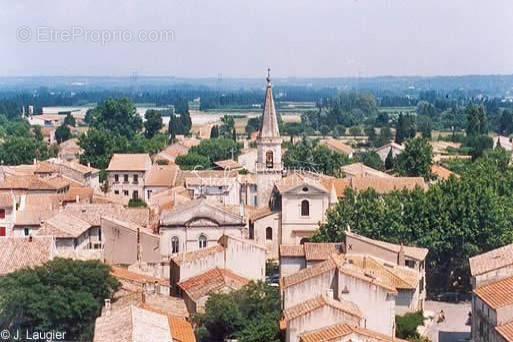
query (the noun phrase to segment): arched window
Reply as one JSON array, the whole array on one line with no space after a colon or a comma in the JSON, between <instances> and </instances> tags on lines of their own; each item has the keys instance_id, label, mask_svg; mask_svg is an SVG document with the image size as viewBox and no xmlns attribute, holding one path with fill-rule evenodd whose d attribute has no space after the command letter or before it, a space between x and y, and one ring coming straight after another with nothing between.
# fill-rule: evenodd
<instances>
[{"instance_id":1,"label":"arched window","mask_svg":"<svg viewBox=\"0 0 513 342\"><path fill-rule=\"evenodd\" d=\"M266 240L272 240L273 238L272 229L271 227L267 227L266 230Z\"/></svg>"},{"instance_id":2,"label":"arched window","mask_svg":"<svg viewBox=\"0 0 513 342\"><path fill-rule=\"evenodd\" d=\"M266 154L266 167L269 168L273 168L273 152L271 151L267 151Z\"/></svg>"},{"instance_id":3,"label":"arched window","mask_svg":"<svg viewBox=\"0 0 513 342\"><path fill-rule=\"evenodd\" d=\"M173 236L171 240L171 252L174 254L179 252L179 238L177 236Z\"/></svg>"},{"instance_id":4,"label":"arched window","mask_svg":"<svg viewBox=\"0 0 513 342\"><path fill-rule=\"evenodd\" d=\"M207 237L205 235L201 234L198 241L199 241L199 247L200 249L208 247L207 246Z\"/></svg>"},{"instance_id":5,"label":"arched window","mask_svg":"<svg viewBox=\"0 0 513 342\"><path fill-rule=\"evenodd\" d=\"M301 216L309 216L309 201L307 200L303 200L301 203Z\"/></svg>"}]
</instances>

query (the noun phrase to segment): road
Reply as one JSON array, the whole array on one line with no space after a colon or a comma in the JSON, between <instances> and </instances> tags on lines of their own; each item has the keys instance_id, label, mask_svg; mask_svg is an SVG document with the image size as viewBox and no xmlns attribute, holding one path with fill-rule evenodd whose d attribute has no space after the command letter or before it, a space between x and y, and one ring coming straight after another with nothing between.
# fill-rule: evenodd
<instances>
[{"instance_id":1,"label":"road","mask_svg":"<svg viewBox=\"0 0 513 342\"><path fill-rule=\"evenodd\" d=\"M426 301L425 306L425 311L433 311L435 314L443 310L445 317L445 322L437 323L435 319L433 323L428 329L428 338L434 342L462 342L470 339L470 326L466 324L468 318L468 314L471 309L471 302L464 302L456 304L450 303L431 301Z\"/></svg>"}]
</instances>

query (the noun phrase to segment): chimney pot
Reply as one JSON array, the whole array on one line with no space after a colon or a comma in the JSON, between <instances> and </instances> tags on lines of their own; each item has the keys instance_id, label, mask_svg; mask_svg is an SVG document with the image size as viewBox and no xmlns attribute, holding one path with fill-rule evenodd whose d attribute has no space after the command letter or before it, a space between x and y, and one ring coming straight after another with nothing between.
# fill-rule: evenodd
<instances>
[{"instance_id":1,"label":"chimney pot","mask_svg":"<svg viewBox=\"0 0 513 342\"><path fill-rule=\"evenodd\" d=\"M110 315L111 311L111 301L110 299L106 299L104 300L105 306L105 311L106 315Z\"/></svg>"}]
</instances>

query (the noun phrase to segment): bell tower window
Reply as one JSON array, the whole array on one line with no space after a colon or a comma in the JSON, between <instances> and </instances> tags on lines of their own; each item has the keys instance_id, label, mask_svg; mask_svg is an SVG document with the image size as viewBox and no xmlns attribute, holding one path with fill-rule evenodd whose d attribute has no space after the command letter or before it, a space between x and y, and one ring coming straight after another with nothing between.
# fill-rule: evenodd
<instances>
[{"instance_id":1,"label":"bell tower window","mask_svg":"<svg viewBox=\"0 0 513 342\"><path fill-rule=\"evenodd\" d=\"M273 158L273 152L271 151L267 151L266 154L266 168L272 168L274 167Z\"/></svg>"}]
</instances>

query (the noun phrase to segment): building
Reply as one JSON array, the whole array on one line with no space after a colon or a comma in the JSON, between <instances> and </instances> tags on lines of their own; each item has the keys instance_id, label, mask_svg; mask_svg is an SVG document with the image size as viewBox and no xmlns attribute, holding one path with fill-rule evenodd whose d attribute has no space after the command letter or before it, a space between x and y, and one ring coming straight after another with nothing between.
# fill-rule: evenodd
<instances>
[{"instance_id":1,"label":"building","mask_svg":"<svg viewBox=\"0 0 513 342\"><path fill-rule=\"evenodd\" d=\"M376 152L384 163L386 159L391 150L392 152L392 156L395 158L401 153L404 151L404 146L396 143L394 142L390 142L392 143L387 144L376 149Z\"/></svg>"},{"instance_id":2,"label":"building","mask_svg":"<svg viewBox=\"0 0 513 342\"><path fill-rule=\"evenodd\" d=\"M10 193L0 193L0 238L11 234L15 223L16 217L16 200L14 195Z\"/></svg>"},{"instance_id":3,"label":"building","mask_svg":"<svg viewBox=\"0 0 513 342\"><path fill-rule=\"evenodd\" d=\"M381 334L374 331L357 326L351 325L347 323L340 323L328 326L301 334L299 338L299 342L355 342L406 342L406 340L399 339L392 335Z\"/></svg>"},{"instance_id":4,"label":"building","mask_svg":"<svg viewBox=\"0 0 513 342\"><path fill-rule=\"evenodd\" d=\"M351 164L342 166L340 169L346 178L359 177L366 177L370 176L375 177L390 178L394 177L386 173L369 167L360 162Z\"/></svg>"},{"instance_id":5,"label":"building","mask_svg":"<svg viewBox=\"0 0 513 342\"><path fill-rule=\"evenodd\" d=\"M144 199L148 203L152 195L156 194L171 188L175 186L176 182L177 175L179 168L175 165L152 165L146 177L144 185Z\"/></svg>"},{"instance_id":6,"label":"building","mask_svg":"<svg viewBox=\"0 0 513 342\"><path fill-rule=\"evenodd\" d=\"M145 177L150 170L152 165L151 160L148 154L114 154L111 159L108 167L106 170L108 175L109 193L112 193L116 195L121 195L127 198L136 199L145 199L144 192Z\"/></svg>"},{"instance_id":7,"label":"building","mask_svg":"<svg viewBox=\"0 0 513 342\"><path fill-rule=\"evenodd\" d=\"M474 289L472 300L472 335L473 341L480 342L504 342L513 340L513 295L513 277L509 277Z\"/></svg>"},{"instance_id":8,"label":"building","mask_svg":"<svg viewBox=\"0 0 513 342\"><path fill-rule=\"evenodd\" d=\"M268 206L273 188L275 183L281 179L282 175L282 155L281 146L282 140L279 131L277 116L274 103L270 73L270 68L268 71L266 92L264 102L264 106L261 124L257 139L257 159L256 168L258 196L257 201L260 208Z\"/></svg>"},{"instance_id":9,"label":"building","mask_svg":"<svg viewBox=\"0 0 513 342\"><path fill-rule=\"evenodd\" d=\"M245 237L245 232L246 222L243 216L205 199L197 199L185 204L174 208L170 210L165 210L161 213L159 229L160 237L160 251L163 256L169 256L191 251L207 248L217 244L218 240L225 234L235 236L240 238Z\"/></svg>"},{"instance_id":10,"label":"building","mask_svg":"<svg viewBox=\"0 0 513 342\"><path fill-rule=\"evenodd\" d=\"M332 151L338 153L343 154L349 157L350 158L354 157L353 156L354 151L352 147L348 145L337 139L331 138L327 138L329 139L321 139L319 142L320 145L325 146Z\"/></svg>"},{"instance_id":11,"label":"building","mask_svg":"<svg viewBox=\"0 0 513 342\"><path fill-rule=\"evenodd\" d=\"M306 242L301 245L280 245L280 253L279 257L280 265L280 274L282 277L290 275L297 272L302 269L306 268L327 260L334 254L342 254L344 250L344 246L343 243L316 243Z\"/></svg>"},{"instance_id":12,"label":"building","mask_svg":"<svg viewBox=\"0 0 513 342\"><path fill-rule=\"evenodd\" d=\"M61 159L52 159L48 161L58 168L59 174L76 182L84 186L90 187L95 190L99 190L100 188L99 176L100 170L92 167L89 165L83 165L76 161L69 161Z\"/></svg>"},{"instance_id":13,"label":"building","mask_svg":"<svg viewBox=\"0 0 513 342\"><path fill-rule=\"evenodd\" d=\"M473 289L475 289L501 280L505 278L513 276L513 244L507 245L479 255L470 258L469 260L471 275L471 284Z\"/></svg>"},{"instance_id":14,"label":"building","mask_svg":"<svg viewBox=\"0 0 513 342\"><path fill-rule=\"evenodd\" d=\"M58 158L64 160L70 161L78 159L82 151L82 150L78 144L78 140L77 138L73 138L65 141L60 144L59 145L59 149Z\"/></svg>"}]
</instances>

